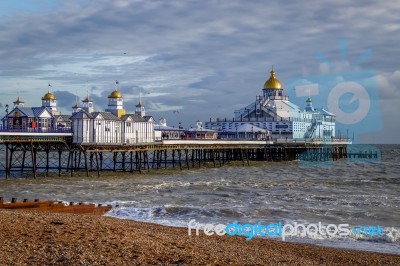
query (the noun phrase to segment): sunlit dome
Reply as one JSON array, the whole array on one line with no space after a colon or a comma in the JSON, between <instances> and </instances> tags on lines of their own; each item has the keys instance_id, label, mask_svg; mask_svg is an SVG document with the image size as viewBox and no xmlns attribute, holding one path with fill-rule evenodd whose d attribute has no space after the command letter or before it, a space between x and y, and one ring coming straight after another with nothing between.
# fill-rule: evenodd
<instances>
[{"instance_id":1,"label":"sunlit dome","mask_svg":"<svg viewBox=\"0 0 400 266\"><path fill-rule=\"evenodd\" d=\"M56 100L56 98L54 94L50 92L47 92L42 98L42 100Z\"/></svg>"},{"instance_id":2,"label":"sunlit dome","mask_svg":"<svg viewBox=\"0 0 400 266\"><path fill-rule=\"evenodd\" d=\"M113 90L115 91L112 91L108 97L109 98L123 98L121 93L117 90Z\"/></svg>"},{"instance_id":3,"label":"sunlit dome","mask_svg":"<svg viewBox=\"0 0 400 266\"><path fill-rule=\"evenodd\" d=\"M271 74L269 79L265 82L264 87L264 89L277 89L277 90L282 88L282 86L279 80L276 78L274 69L272 68L271 72L269 73Z\"/></svg>"}]
</instances>

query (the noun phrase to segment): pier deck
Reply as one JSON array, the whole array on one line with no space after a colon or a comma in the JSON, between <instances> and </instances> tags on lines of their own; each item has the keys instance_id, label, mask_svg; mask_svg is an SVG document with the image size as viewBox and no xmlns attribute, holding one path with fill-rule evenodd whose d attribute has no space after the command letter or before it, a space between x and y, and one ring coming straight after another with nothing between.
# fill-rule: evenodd
<instances>
[{"instance_id":1,"label":"pier deck","mask_svg":"<svg viewBox=\"0 0 400 266\"><path fill-rule=\"evenodd\" d=\"M327 140L317 139L294 140L280 139L274 141L256 140L164 140L158 142L135 144L119 144L99 143L75 144L71 142L72 133L62 132L49 132L45 133L29 132L0 132L0 154L5 160L0 161L0 174L7 178L13 176L33 176L42 175L46 176L55 174L59 176L64 174L73 175L77 172L85 172L88 177L92 171L99 176L103 171L126 172L133 173L153 169L178 167L180 169L198 167L206 163L213 165L214 167L221 166L229 161L240 161L244 164L250 165L250 161L275 161L306 160L318 161L335 160L348 157L347 146L352 141L345 139L331 139Z\"/></svg>"}]
</instances>

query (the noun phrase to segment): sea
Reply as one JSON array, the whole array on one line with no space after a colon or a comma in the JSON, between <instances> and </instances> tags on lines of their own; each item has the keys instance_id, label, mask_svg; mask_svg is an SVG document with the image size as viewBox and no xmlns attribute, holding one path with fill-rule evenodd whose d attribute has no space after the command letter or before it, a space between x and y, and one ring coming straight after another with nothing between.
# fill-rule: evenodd
<instances>
[{"instance_id":1,"label":"sea","mask_svg":"<svg viewBox=\"0 0 400 266\"><path fill-rule=\"evenodd\" d=\"M396 254L400 254L400 145L373 145L375 149L380 151L381 157L372 160L344 159L333 161L323 165L304 165L301 161L281 162L250 162L250 167L237 162L232 162L216 168L211 165L185 170L174 169L154 170L140 174L105 172L99 177L93 172L91 177L86 177L83 173L78 176L0 179L0 195L9 200L13 197L44 200L48 199L69 202L87 202L113 205L113 209L105 215L123 219L128 219L177 227L188 227L189 221L194 220L200 225L211 224L231 224L235 222L242 224L279 224L313 224L330 225L348 224L349 228L372 227L381 228L380 234L351 234L346 236L314 235L305 235L300 232L295 236L288 237L285 241L306 243L339 248ZM257 236L282 241L279 237Z\"/></svg>"}]
</instances>

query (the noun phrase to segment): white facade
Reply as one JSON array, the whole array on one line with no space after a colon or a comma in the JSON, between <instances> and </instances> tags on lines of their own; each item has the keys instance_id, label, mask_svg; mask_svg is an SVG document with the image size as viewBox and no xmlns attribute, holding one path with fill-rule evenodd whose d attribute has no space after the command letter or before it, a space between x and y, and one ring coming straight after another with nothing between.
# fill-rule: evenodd
<instances>
[{"instance_id":1,"label":"white facade","mask_svg":"<svg viewBox=\"0 0 400 266\"><path fill-rule=\"evenodd\" d=\"M120 143L121 139L122 129L121 130L122 121L113 115L111 118L109 113L96 112L92 114L93 119L91 121L93 129L92 134L93 138L92 142L99 143L109 143L107 144L116 143Z\"/></svg>"},{"instance_id":2,"label":"white facade","mask_svg":"<svg viewBox=\"0 0 400 266\"><path fill-rule=\"evenodd\" d=\"M144 118L135 114L129 114L124 116L123 115L124 127L124 131L123 139L124 143L128 144L137 143L143 143L154 142L155 140L154 121L148 121Z\"/></svg>"},{"instance_id":3,"label":"white facade","mask_svg":"<svg viewBox=\"0 0 400 266\"><path fill-rule=\"evenodd\" d=\"M71 118L72 122L73 142L76 143L88 143L92 142L92 131L91 118L90 114L85 111L81 111L72 116Z\"/></svg>"}]
</instances>

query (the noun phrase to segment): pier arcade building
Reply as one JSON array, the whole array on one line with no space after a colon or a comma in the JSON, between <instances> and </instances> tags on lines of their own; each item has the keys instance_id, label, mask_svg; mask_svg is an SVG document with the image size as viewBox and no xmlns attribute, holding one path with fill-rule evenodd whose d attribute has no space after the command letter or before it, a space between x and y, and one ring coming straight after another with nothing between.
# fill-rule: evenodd
<instances>
[{"instance_id":1,"label":"pier arcade building","mask_svg":"<svg viewBox=\"0 0 400 266\"><path fill-rule=\"evenodd\" d=\"M70 115L61 115L57 108L57 100L54 94L49 91L41 98L43 104L39 107L26 107L25 102L18 97L13 103L14 105L11 111L6 114L2 119L2 129L12 131L41 132L49 132L70 130L71 126L71 122L69 119Z\"/></svg>"},{"instance_id":2,"label":"pier arcade building","mask_svg":"<svg viewBox=\"0 0 400 266\"><path fill-rule=\"evenodd\" d=\"M2 119L2 131L35 132L41 133L52 132L71 132L73 142L79 144L87 143L108 144L125 144L146 143L155 141L154 130L154 120L152 116L146 116L144 103L140 102L136 105L135 113L128 114L124 108L123 101L123 97L118 90L113 90L108 97L108 105L105 112L95 111L93 101L88 95L82 102L82 106L77 103L72 107L73 113L65 115L60 113L57 109L57 100L55 95L49 91L42 97L42 106L38 107L26 107L24 101L18 96L11 111L6 114Z\"/></svg>"},{"instance_id":3,"label":"pier arcade building","mask_svg":"<svg viewBox=\"0 0 400 266\"><path fill-rule=\"evenodd\" d=\"M154 126L154 120L152 116L145 116L145 107L141 101L136 106L135 114L127 114L123 104L123 95L117 90L113 90L108 97L108 108L103 112L99 112L94 110L93 100L88 96L82 101L82 107L76 104L73 108L73 113L71 117L73 137L73 142L83 144L87 143L106 144L125 144L146 143L155 141Z\"/></svg>"},{"instance_id":4,"label":"pier arcade building","mask_svg":"<svg viewBox=\"0 0 400 266\"><path fill-rule=\"evenodd\" d=\"M205 128L217 130L220 132L234 132L245 125L250 129L261 128L271 133L272 139L330 139L335 137L335 115L323 109L318 109L313 106L311 97L307 99L305 108L302 108L289 101L289 97L285 95L283 86L276 76L274 69L272 68L269 79L265 82L261 96L256 96L256 100L241 109L234 111L234 119L218 118L212 118L207 122L205 122ZM251 132L253 135L257 132Z\"/></svg>"}]
</instances>

